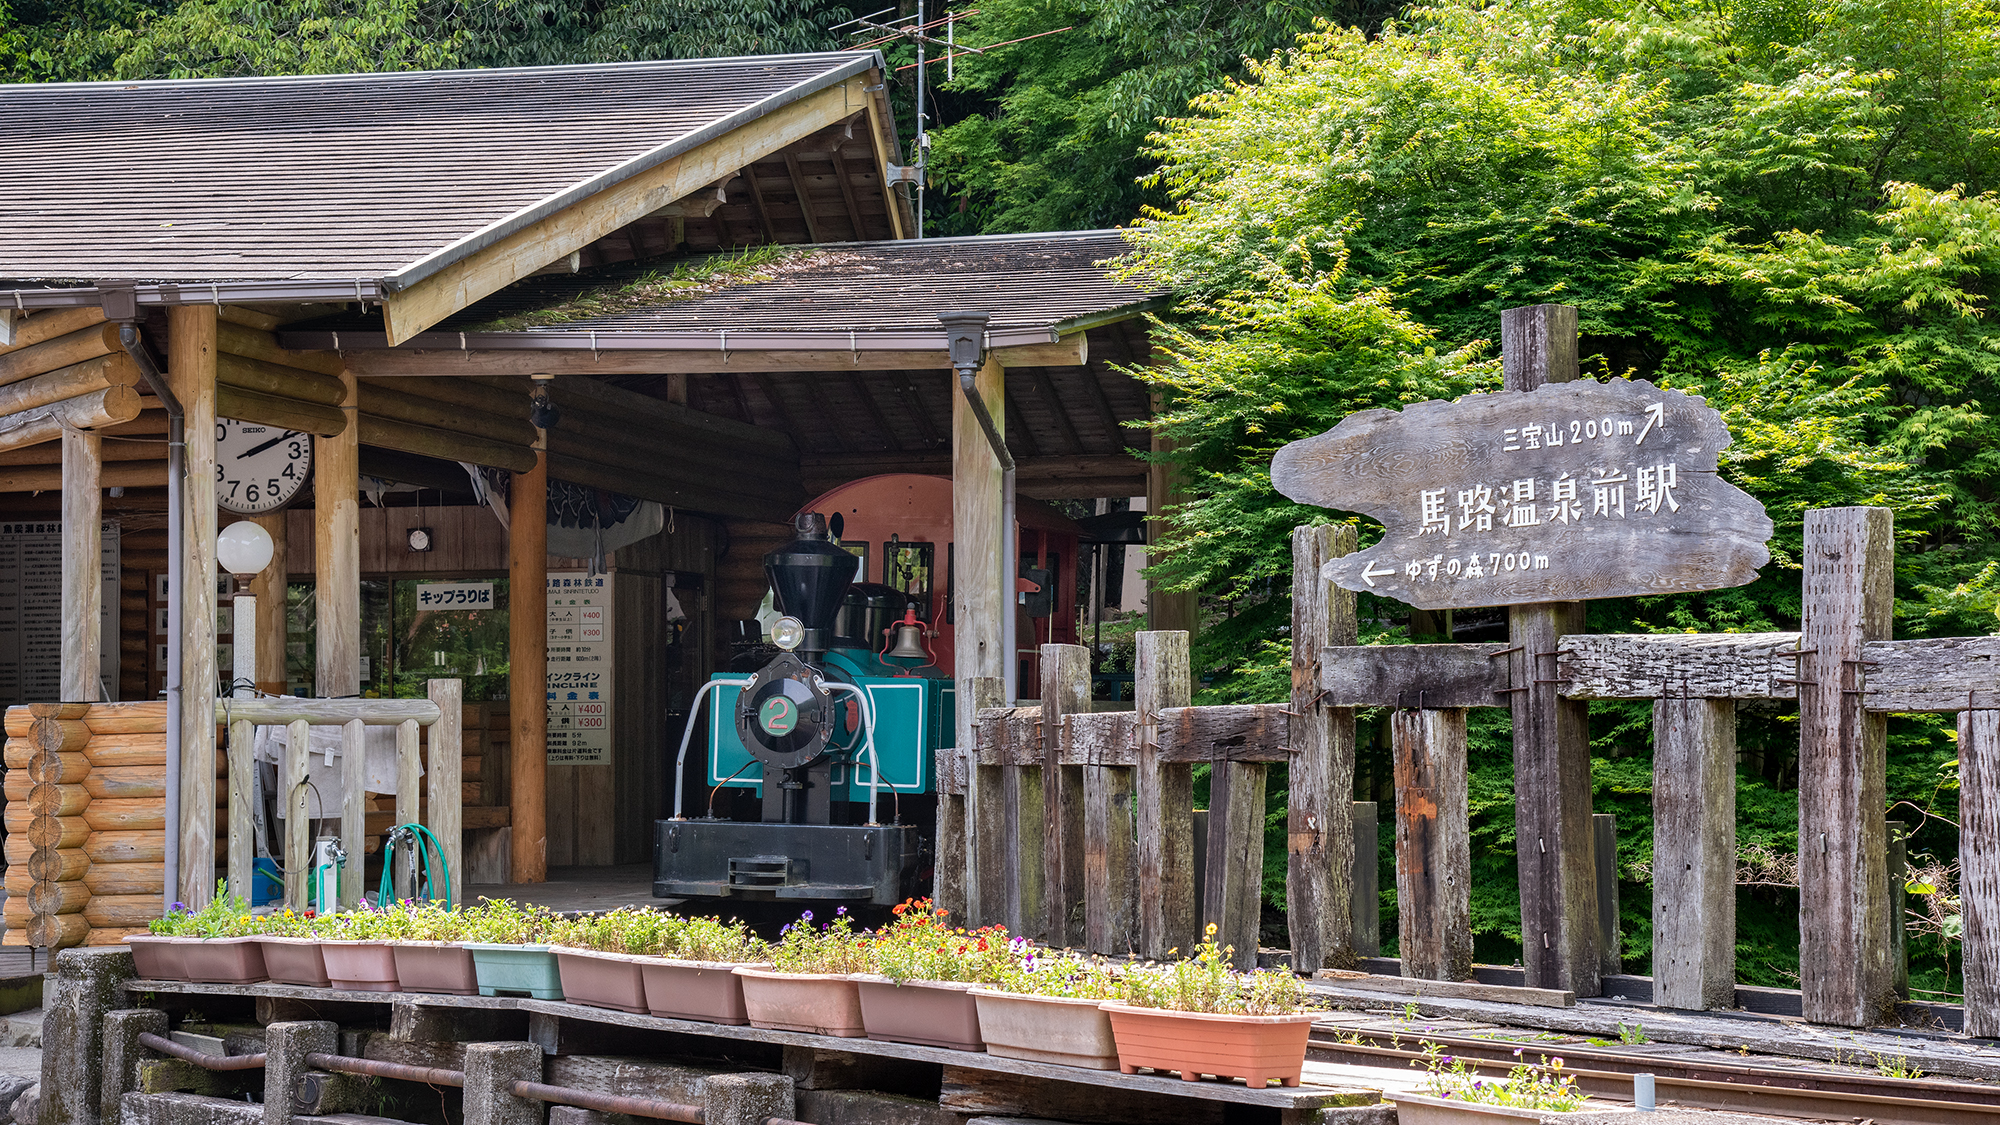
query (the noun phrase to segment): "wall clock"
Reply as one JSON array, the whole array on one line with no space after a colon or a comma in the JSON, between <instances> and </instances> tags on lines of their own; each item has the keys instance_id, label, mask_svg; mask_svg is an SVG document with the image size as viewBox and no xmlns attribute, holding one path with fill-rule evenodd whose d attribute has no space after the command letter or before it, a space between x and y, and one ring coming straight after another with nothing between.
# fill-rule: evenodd
<instances>
[{"instance_id":1,"label":"wall clock","mask_svg":"<svg viewBox=\"0 0 2000 1125\"><path fill-rule=\"evenodd\" d=\"M275 426L227 419L217 419L216 483L218 508L235 514L250 515L276 511L294 500L309 478L312 462L312 435Z\"/></svg>"}]
</instances>

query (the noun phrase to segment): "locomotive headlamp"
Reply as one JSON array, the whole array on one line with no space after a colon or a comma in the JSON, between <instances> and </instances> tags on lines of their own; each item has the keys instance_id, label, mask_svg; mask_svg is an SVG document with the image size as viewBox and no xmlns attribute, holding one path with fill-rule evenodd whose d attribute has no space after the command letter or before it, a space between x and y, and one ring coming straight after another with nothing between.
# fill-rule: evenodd
<instances>
[{"instance_id":1,"label":"locomotive headlamp","mask_svg":"<svg viewBox=\"0 0 2000 1125\"><path fill-rule=\"evenodd\" d=\"M771 631L772 642L782 650L789 652L795 649L802 643L805 633L805 627L799 619L789 616L779 618L773 625Z\"/></svg>"}]
</instances>

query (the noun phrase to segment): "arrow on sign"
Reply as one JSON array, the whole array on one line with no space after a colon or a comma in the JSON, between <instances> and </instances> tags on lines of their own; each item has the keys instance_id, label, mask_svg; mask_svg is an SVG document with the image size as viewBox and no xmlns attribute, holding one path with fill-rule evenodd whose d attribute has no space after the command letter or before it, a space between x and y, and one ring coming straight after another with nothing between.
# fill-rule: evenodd
<instances>
[{"instance_id":1,"label":"arrow on sign","mask_svg":"<svg viewBox=\"0 0 2000 1125\"><path fill-rule=\"evenodd\" d=\"M1369 587L1373 588L1376 584L1375 578L1385 576L1393 576L1396 572L1395 568L1386 568L1378 571L1374 569L1374 563L1371 559L1366 565L1361 575Z\"/></svg>"},{"instance_id":2,"label":"arrow on sign","mask_svg":"<svg viewBox=\"0 0 2000 1125\"><path fill-rule=\"evenodd\" d=\"M1635 446L1642 444L1644 439L1656 425L1663 424L1664 416L1664 403L1656 402L1647 406L1645 413L1648 419L1645 426L1640 432L1635 440Z\"/></svg>"}]
</instances>

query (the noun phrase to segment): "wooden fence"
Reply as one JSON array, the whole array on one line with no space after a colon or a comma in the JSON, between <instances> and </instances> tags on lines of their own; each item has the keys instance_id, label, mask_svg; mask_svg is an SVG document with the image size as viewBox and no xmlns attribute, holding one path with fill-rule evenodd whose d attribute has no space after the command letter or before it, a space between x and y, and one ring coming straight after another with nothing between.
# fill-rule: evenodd
<instances>
[{"instance_id":1,"label":"wooden fence","mask_svg":"<svg viewBox=\"0 0 2000 1125\"><path fill-rule=\"evenodd\" d=\"M1886 1019L1907 980L1892 963L1895 925L1885 811L1886 714L1941 711L1958 714L1967 1033L2000 1036L2000 637L1891 641L1893 541L1888 510L1850 507L1807 514L1802 633L1560 636L1547 654L1506 644L1354 645L1353 596L1319 580L1320 563L1353 549L1352 529L1302 528L1295 534L1294 694L1289 705L1189 707L1186 634L1139 633L1134 712L1088 713L1085 650L1045 645L1041 706L982 709L973 748L940 751L941 822L964 830L939 836L939 897L970 920L1104 953L1159 957L1213 923L1244 965L1254 957L1263 851L1265 775L1271 762L1290 762L1287 878L1293 963L1304 970L1352 964L1356 930L1346 803L1353 783L1353 708L1391 708L1400 949L1404 976L1464 980L1471 966L1466 710L1502 706L1535 683L1552 683L1565 700L1651 699L1654 703L1654 966L1656 1003L1691 1010L1734 1005L1736 700L1797 700L1800 713L1800 856L1803 1011L1814 1021L1859 1026ZM1619 939L1595 892L1560 896L1561 924L1588 931L1612 972ZM1212 767L1205 879L1194 886L1191 769L1200 762ZM1578 825L1587 840L1609 817Z\"/></svg>"}]
</instances>

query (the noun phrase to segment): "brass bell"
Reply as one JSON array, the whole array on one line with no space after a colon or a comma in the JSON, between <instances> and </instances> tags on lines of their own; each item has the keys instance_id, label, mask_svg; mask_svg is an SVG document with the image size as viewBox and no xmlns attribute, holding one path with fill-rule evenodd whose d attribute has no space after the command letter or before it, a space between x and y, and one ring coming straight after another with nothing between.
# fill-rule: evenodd
<instances>
[{"instance_id":1,"label":"brass bell","mask_svg":"<svg viewBox=\"0 0 2000 1125\"><path fill-rule=\"evenodd\" d=\"M894 647L887 653L888 657L918 659L929 659L929 654L923 649L922 638L923 629L922 624L903 622L895 625L896 637Z\"/></svg>"}]
</instances>

